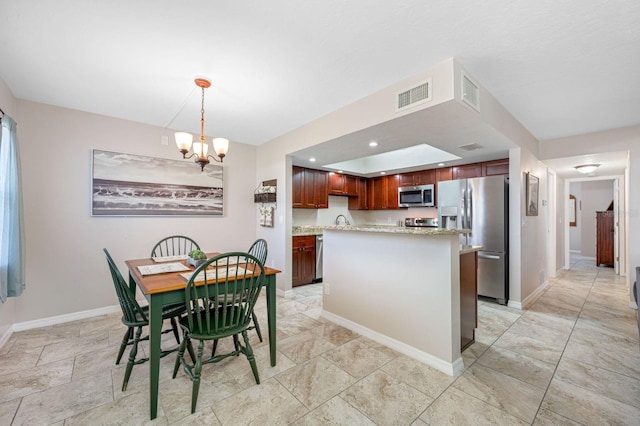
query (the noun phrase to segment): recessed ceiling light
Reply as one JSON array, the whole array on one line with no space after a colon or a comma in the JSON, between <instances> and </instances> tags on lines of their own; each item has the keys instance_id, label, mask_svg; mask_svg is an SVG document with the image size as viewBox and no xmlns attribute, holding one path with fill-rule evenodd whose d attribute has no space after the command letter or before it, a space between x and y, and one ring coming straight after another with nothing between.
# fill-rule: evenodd
<instances>
[{"instance_id":1,"label":"recessed ceiling light","mask_svg":"<svg viewBox=\"0 0 640 426\"><path fill-rule=\"evenodd\" d=\"M387 173L383 171L379 173L382 175L385 175Z\"/></svg>"},{"instance_id":2,"label":"recessed ceiling light","mask_svg":"<svg viewBox=\"0 0 640 426\"><path fill-rule=\"evenodd\" d=\"M444 166L446 164L444 163L438 163L437 165L440 167Z\"/></svg>"},{"instance_id":3,"label":"recessed ceiling light","mask_svg":"<svg viewBox=\"0 0 640 426\"><path fill-rule=\"evenodd\" d=\"M338 170L338 173L343 173L343 170Z\"/></svg>"},{"instance_id":4,"label":"recessed ceiling light","mask_svg":"<svg viewBox=\"0 0 640 426\"><path fill-rule=\"evenodd\" d=\"M313 158L313 157L308 160L311 162L315 162L316 160L316 158Z\"/></svg>"},{"instance_id":5,"label":"recessed ceiling light","mask_svg":"<svg viewBox=\"0 0 640 426\"><path fill-rule=\"evenodd\" d=\"M374 147L378 146L378 143L374 141L370 142L369 145L370 147Z\"/></svg>"}]
</instances>

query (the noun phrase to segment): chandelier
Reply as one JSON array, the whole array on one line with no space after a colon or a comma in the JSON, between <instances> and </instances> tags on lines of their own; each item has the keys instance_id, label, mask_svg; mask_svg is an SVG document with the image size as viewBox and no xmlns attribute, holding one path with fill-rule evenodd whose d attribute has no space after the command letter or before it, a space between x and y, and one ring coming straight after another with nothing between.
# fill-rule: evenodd
<instances>
[{"instance_id":1,"label":"chandelier","mask_svg":"<svg viewBox=\"0 0 640 426\"><path fill-rule=\"evenodd\" d=\"M201 122L199 142L193 143L193 135L185 132L176 132L175 135L176 144L184 159L188 159L195 156L195 162L200 165L202 172L206 165L210 163L209 159L222 163L225 156L228 150L229 144L229 140L225 138L213 138L212 142L214 150L217 156L208 155L208 145L205 140L204 131L204 93L205 89L211 86L211 81L204 77L196 77L195 82L196 86L200 87L202 91L201 102ZM191 155L187 155L193 144L193 151Z\"/></svg>"}]
</instances>

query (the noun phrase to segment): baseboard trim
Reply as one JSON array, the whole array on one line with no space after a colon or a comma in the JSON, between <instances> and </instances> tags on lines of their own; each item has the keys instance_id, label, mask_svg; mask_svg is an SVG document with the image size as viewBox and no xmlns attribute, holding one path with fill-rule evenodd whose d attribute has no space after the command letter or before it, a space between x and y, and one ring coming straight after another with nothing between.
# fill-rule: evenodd
<instances>
[{"instance_id":1,"label":"baseboard trim","mask_svg":"<svg viewBox=\"0 0 640 426\"><path fill-rule=\"evenodd\" d=\"M523 310L531 306L542 294L546 290L549 285L549 281L544 281L535 291L528 296L521 302L514 302L513 307L511 301L509 301L508 306Z\"/></svg>"},{"instance_id":2,"label":"baseboard trim","mask_svg":"<svg viewBox=\"0 0 640 426\"><path fill-rule=\"evenodd\" d=\"M452 363L443 360L428 353L419 350L413 347L344 318L324 310L323 309L321 317L362 335L368 338L391 348L401 353L426 364L442 372L451 376L456 376L462 372L464 368L463 360L461 356Z\"/></svg>"},{"instance_id":3,"label":"baseboard trim","mask_svg":"<svg viewBox=\"0 0 640 426\"><path fill-rule=\"evenodd\" d=\"M35 320L13 324L12 330L16 332L28 330L36 328L54 325L74 321L112 313L122 312L119 305L114 305L112 306L104 307L91 310L83 311Z\"/></svg>"}]
</instances>

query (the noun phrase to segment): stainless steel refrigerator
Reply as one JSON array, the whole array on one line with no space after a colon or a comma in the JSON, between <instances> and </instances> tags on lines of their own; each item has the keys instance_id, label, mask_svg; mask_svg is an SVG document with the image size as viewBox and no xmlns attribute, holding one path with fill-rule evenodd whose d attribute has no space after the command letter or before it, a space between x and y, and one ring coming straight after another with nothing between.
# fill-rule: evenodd
<instances>
[{"instance_id":1,"label":"stainless steel refrigerator","mask_svg":"<svg viewBox=\"0 0 640 426\"><path fill-rule=\"evenodd\" d=\"M491 298L502 304L506 304L509 296L508 289L508 178L501 176L485 177L439 182L437 190L439 223L442 228L463 229L471 229L471 234L460 236L462 245L481 246L485 248L478 253L478 295Z\"/></svg>"}]
</instances>

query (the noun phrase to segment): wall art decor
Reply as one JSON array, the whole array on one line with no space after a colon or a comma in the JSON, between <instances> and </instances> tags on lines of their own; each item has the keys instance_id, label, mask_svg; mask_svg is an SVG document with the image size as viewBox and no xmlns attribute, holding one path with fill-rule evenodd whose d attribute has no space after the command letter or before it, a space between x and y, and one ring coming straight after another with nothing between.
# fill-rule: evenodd
<instances>
[{"instance_id":1,"label":"wall art decor","mask_svg":"<svg viewBox=\"0 0 640 426\"><path fill-rule=\"evenodd\" d=\"M210 165L203 171L193 166L192 162L173 160L98 150L93 150L92 161L92 216L130 216L223 215L223 166Z\"/></svg>"},{"instance_id":2,"label":"wall art decor","mask_svg":"<svg viewBox=\"0 0 640 426\"><path fill-rule=\"evenodd\" d=\"M539 178L535 176L530 173L526 173L526 213L527 216L538 216L538 209L539 187Z\"/></svg>"}]
</instances>

